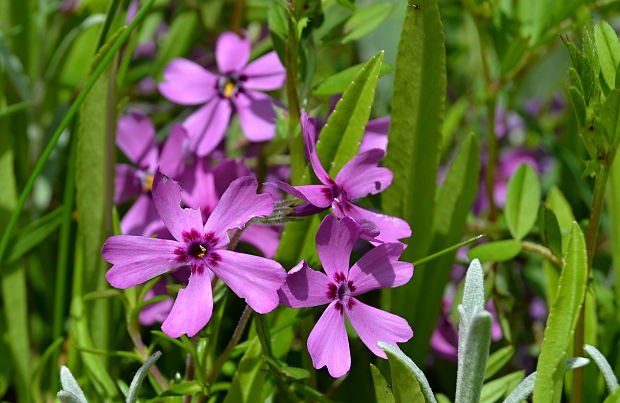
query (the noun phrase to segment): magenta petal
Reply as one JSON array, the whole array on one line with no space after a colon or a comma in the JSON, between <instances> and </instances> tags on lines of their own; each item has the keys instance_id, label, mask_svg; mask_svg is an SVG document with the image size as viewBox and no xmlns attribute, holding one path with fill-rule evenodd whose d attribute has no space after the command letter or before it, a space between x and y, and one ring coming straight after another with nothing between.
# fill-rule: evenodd
<instances>
[{"instance_id":1,"label":"magenta petal","mask_svg":"<svg viewBox=\"0 0 620 403\"><path fill-rule=\"evenodd\" d=\"M413 337L413 331L406 320L396 315L373 307L365 304L354 298L351 298L350 302L346 307L347 316L351 324L365 345L376 355L383 358L387 358L385 352L377 346L377 342L381 341L396 346L398 342L405 342Z\"/></svg>"},{"instance_id":2,"label":"magenta petal","mask_svg":"<svg viewBox=\"0 0 620 403\"><path fill-rule=\"evenodd\" d=\"M312 359L314 368L318 369L326 366L331 376L337 378L343 376L349 371L351 364L351 359L348 339L345 327L344 314L335 307L339 302L335 301L330 303L309 335L307 343L308 351Z\"/></svg>"},{"instance_id":3,"label":"magenta petal","mask_svg":"<svg viewBox=\"0 0 620 403\"><path fill-rule=\"evenodd\" d=\"M213 232L220 241L216 247L222 247L228 243L228 237L225 232L233 228L241 228L252 218L258 216L269 216L273 210L274 204L270 195L266 194L257 194L257 182L255 178L247 176L233 181L222 196L219 202L209 217L205 225L205 232Z\"/></svg>"},{"instance_id":4,"label":"magenta petal","mask_svg":"<svg viewBox=\"0 0 620 403\"><path fill-rule=\"evenodd\" d=\"M243 83L244 87L257 90L266 90L268 91L277 89L283 86L286 78L286 74L285 69L278 57L276 52L272 51L258 58L243 69L242 74L248 78Z\"/></svg>"},{"instance_id":5,"label":"magenta petal","mask_svg":"<svg viewBox=\"0 0 620 403\"><path fill-rule=\"evenodd\" d=\"M397 243L387 243L379 245L368 252L351 267L348 278L355 286L355 291L352 295L358 295L379 288L390 288L399 286L405 284L411 279L413 272L413 265L410 263L398 261L404 249L404 245L399 242Z\"/></svg>"},{"instance_id":6,"label":"magenta petal","mask_svg":"<svg viewBox=\"0 0 620 403\"><path fill-rule=\"evenodd\" d=\"M192 272L189 278L189 282L186 288L179 291L171 311L162 325L162 331L171 337L176 338L184 334L191 337L198 333L208 322L212 314L213 302L211 284L211 279L206 269L203 268Z\"/></svg>"},{"instance_id":7,"label":"magenta petal","mask_svg":"<svg viewBox=\"0 0 620 403\"><path fill-rule=\"evenodd\" d=\"M169 177L177 179L181 173L185 165L186 151L189 145L189 139L186 129L182 126L177 124L172 126L170 133L162 149L159 162L159 168L160 172Z\"/></svg>"},{"instance_id":8,"label":"magenta petal","mask_svg":"<svg viewBox=\"0 0 620 403\"><path fill-rule=\"evenodd\" d=\"M138 111L132 111L128 114L120 117L118 122L116 142L119 147L128 158L142 169L155 168L154 163L158 158L158 151L154 143L155 137L155 129L150 119L145 115Z\"/></svg>"},{"instance_id":9,"label":"magenta petal","mask_svg":"<svg viewBox=\"0 0 620 403\"><path fill-rule=\"evenodd\" d=\"M114 200L117 205L126 201L130 198L140 193L142 189L141 181L139 175L138 170L135 168L126 164L116 164L115 169L115 191Z\"/></svg>"},{"instance_id":10,"label":"magenta petal","mask_svg":"<svg viewBox=\"0 0 620 403\"><path fill-rule=\"evenodd\" d=\"M149 326L155 323L160 323L164 321L168 315L173 305L173 299L166 299L166 300L153 303L147 305L140 311L139 318L140 325ZM165 278L158 280L155 284L146 294L143 301L147 301L161 295L168 295L168 291L166 285L167 283Z\"/></svg>"},{"instance_id":11,"label":"magenta petal","mask_svg":"<svg viewBox=\"0 0 620 403\"><path fill-rule=\"evenodd\" d=\"M232 159L228 159L221 162L212 169L217 199L219 199L234 180L244 176L250 176L251 172L243 162Z\"/></svg>"},{"instance_id":12,"label":"magenta petal","mask_svg":"<svg viewBox=\"0 0 620 403\"><path fill-rule=\"evenodd\" d=\"M328 214L323 220L317 232L316 239L316 248L324 270L329 278L335 278L336 274L342 274L347 275L349 267L350 256L354 245L359 237L359 227L353 220L346 217L339 221L335 216Z\"/></svg>"},{"instance_id":13,"label":"magenta petal","mask_svg":"<svg viewBox=\"0 0 620 403\"><path fill-rule=\"evenodd\" d=\"M165 227L159 216L151 197L147 194L143 192L123 217L120 223L122 233L128 235L133 235L150 236L161 233L165 230Z\"/></svg>"},{"instance_id":14,"label":"magenta petal","mask_svg":"<svg viewBox=\"0 0 620 403\"><path fill-rule=\"evenodd\" d=\"M318 207L323 208L328 208L333 200L331 191L327 186L321 185L314 185L292 186L279 180L277 183L278 188L298 198L306 201Z\"/></svg>"},{"instance_id":15,"label":"magenta petal","mask_svg":"<svg viewBox=\"0 0 620 403\"><path fill-rule=\"evenodd\" d=\"M265 258L272 258L274 257L278 247L280 239L280 231L273 226L255 225L251 225L242 232L240 239L241 241L252 245L258 249Z\"/></svg>"},{"instance_id":16,"label":"magenta petal","mask_svg":"<svg viewBox=\"0 0 620 403\"><path fill-rule=\"evenodd\" d=\"M238 297L244 298L249 306L257 312L263 314L270 312L278 306L279 302L278 292L285 280L286 273L282 266L276 261L256 256L225 250L219 250L215 252L219 258L210 267L214 273L226 283Z\"/></svg>"},{"instance_id":17,"label":"magenta petal","mask_svg":"<svg viewBox=\"0 0 620 403\"><path fill-rule=\"evenodd\" d=\"M102 247L102 255L104 259L113 265L106 274L106 278L113 287L120 288L128 288L147 281L180 265L174 252L181 245L176 241L154 238L126 235L116 235L108 238Z\"/></svg>"},{"instance_id":18,"label":"magenta petal","mask_svg":"<svg viewBox=\"0 0 620 403\"><path fill-rule=\"evenodd\" d=\"M332 180L325 170L320 161L316 150L317 132L317 123L315 119L309 117L306 112L302 112L300 120L301 129L304 140L307 157L308 158L317 177L323 184L328 185L332 184Z\"/></svg>"},{"instance_id":19,"label":"magenta petal","mask_svg":"<svg viewBox=\"0 0 620 403\"><path fill-rule=\"evenodd\" d=\"M379 229L380 233L375 237L378 242L398 242L399 239L407 238L411 236L411 229L408 223L403 219L396 217L372 212L359 207L352 203L345 202L343 203L336 203L332 204L335 214L340 217L348 216L359 222L370 221Z\"/></svg>"},{"instance_id":20,"label":"magenta petal","mask_svg":"<svg viewBox=\"0 0 620 403\"><path fill-rule=\"evenodd\" d=\"M274 137L276 121L277 116L273 106L273 101L269 96L255 91L247 91L244 93L240 93L234 101L236 106L242 130L247 139L254 142L266 141Z\"/></svg>"},{"instance_id":21,"label":"magenta petal","mask_svg":"<svg viewBox=\"0 0 620 403\"><path fill-rule=\"evenodd\" d=\"M359 151L360 153L376 148L380 149L386 152L388 143L388 134L390 123L390 118L388 117L370 120L366 127L365 133L361 143Z\"/></svg>"},{"instance_id":22,"label":"magenta petal","mask_svg":"<svg viewBox=\"0 0 620 403\"><path fill-rule=\"evenodd\" d=\"M183 202L189 207L199 209L206 215L210 213L215 207L218 201L214 185L214 180L210 164L210 160L206 156L195 160L193 164L187 167L180 178L180 183L183 189L182 196Z\"/></svg>"},{"instance_id":23,"label":"magenta petal","mask_svg":"<svg viewBox=\"0 0 620 403\"><path fill-rule=\"evenodd\" d=\"M155 180L153 192L153 200L160 217L171 234L176 239L180 242L184 241L183 233L195 230L202 233L202 218L200 210L185 208L181 208L181 190L177 182L167 177L160 177L159 180Z\"/></svg>"},{"instance_id":24,"label":"magenta petal","mask_svg":"<svg viewBox=\"0 0 620 403\"><path fill-rule=\"evenodd\" d=\"M216 95L218 76L206 70L199 65L189 60L182 58L172 59L163 72L164 81L158 85L159 90L167 99L178 104L185 105L194 105L204 103Z\"/></svg>"},{"instance_id":25,"label":"magenta petal","mask_svg":"<svg viewBox=\"0 0 620 403\"><path fill-rule=\"evenodd\" d=\"M377 166L385 154L381 149L373 149L357 155L343 166L335 178L335 182L343 187L349 200L353 200L367 195L380 193L390 186L393 176L391 171L387 168Z\"/></svg>"},{"instance_id":26,"label":"magenta petal","mask_svg":"<svg viewBox=\"0 0 620 403\"><path fill-rule=\"evenodd\" d=\"M236 72L240 72L247 63L250 52L250 42L245 35L242 37L233 32L225 32L219 36L216 46L216 61L219 69L222 74L226 74Z\"/></svg>"},{"instance_id":27,"label":"magenta petal","mask_svg":"<svg viewBox=\"0 0 620 403\"><path fill-rule=\"evenodd\" d=\"M283 304L293 308L309 307L321 305L329 303L331 299L327 295L329 288L330 281L324 273L311 269L303 259L293 268L287 274L286 281L279 292L280 300Z\"/></svg>"},{"instance_id":28,"label":"magenta petal","mask_svg":"<svg viewBox=\"0 0 620 403\"><path fill-rule=\"evenodd\" d=\"M232 111L231 105L229 101L224 99L215 98L203 106L193 113L184 121L183 126L187 131L190 144L190 150L201 156L205 156L215 149L222 140L228 127L229 122Z\"/></svg>"}]
</instances>

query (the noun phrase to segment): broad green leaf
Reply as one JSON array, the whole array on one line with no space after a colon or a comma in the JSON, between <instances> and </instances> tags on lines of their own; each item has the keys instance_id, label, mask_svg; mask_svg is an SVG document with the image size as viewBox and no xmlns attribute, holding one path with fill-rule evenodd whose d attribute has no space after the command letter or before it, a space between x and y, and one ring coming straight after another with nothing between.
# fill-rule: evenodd
<instances>
[{"instance_id":1,"label":"broad green leaf","mask_svg":"<svg viewBox=\"0 0 620 403\"><path fill-rule=\"evenodd\" d=\"M415 403L419 402L436 403L436 400L429 384L422 370L408 357L403 352L391 345L383 342L377 342L378 346L386 352L390 366L392 383L392 391L396 403L401 403L410 402Z\"/></svg>"},{"instance_id":2,"label":"broad green leaf","mask_svg":"<svg viewBox=\"0 0 620 403\"><path fill-rule=\"evenodd\" d=\"M466 333L466 339L464 343L460 343L460 338L463 333L459 330L459 366L457 377L457 384L456 388L455 401L461 403L478 403L480 398L484 377L484 372L489 352L491 334L492 315L483 310L474 314L466 325L468 329ZM465 310L459 309L459 314ZM462 322L465 315L461 315ZM459 329L463 325L460 322Z\"/></svg>"},{"instance_id":3,"label":"broad green leaf","mask_svg":"<svg viewBox=\"0 0 620 403\"><path fill-rule=\"evenodd\" d=\"M518 371L491 381L483 385L480 397L480 403L493 403L506 396L517 386L524 377L524 371Z\"/></svg>"},{"instance_id":4,"label":"broad green leaf","mask_svg":"<svg viewBox=\"0 0 620 403\"><path fill-rule=\"evenodd\" d=\"M539 211L538 218L538 226L543 243L552 251L555 256L562 256L562 248L561 241L562 237L557 218L551 209L542 204Z\"/></svg>"},{"instance_id":5,"label":"broad green leaf","mask_svg":"<svg viewBox=\"0 0 620 403\"><path fill-rule=\"evenodd\" d=\"M228 393L223 403L252 403L256 401L257 396L261 396L261 391L265 382L266 372L262 369L264 361L262 357L262 349L258 337L254 337L248 349L242 358L235 373Z\"/></svg>"},{"instance_id":6,"label":"broad green leaf","mask_svg":"<svg viewBox=\"0 0 620 403\"><path fill-rule=\"evenodd\" d=\"M360 38L371 32L379 26L389 15L392 10L392 5L388 2L382 2L357 10L345 23L343 29L343 35L339 40L340 43L346 43Z\"/></svg>"},{"instance_id":7,"label":"broad green leaf","mask_svg":"<svg viewBox=\"0 0 620 403\"><path fill-rule=\"evenodd\" d=\"M129 387L128 394L126 400L127 403L133 403L137 402L139 390L143 381L151 367L159 358L162 355L160 351L156 351L151 357L149 357L146 361L138 370L134 376Z\"/></svg>"},{"instance_id":8,"label":"broad green leaf","mask_svg":"<svg viewBox=\"0 0 620 403\"><path fill-rule=\"evenodd\" d=\"M446 285L449 280L456 250L452 250L432 262L432 270L421 269L416 271L416 280L398 288L384 291L382 295L383 308L404 317L412 323L416 323L416 343L407 343L402 347L406 353L418 360L424 360L430 344L430 339L440 312L441 303ZM465 140L450 167L443 185L439 191L435 212L433 241L430 251L441 251L458 243L463 237L465 222L477 193L480 163L478 142L475 135L470 134ZM416 225L412 222L412 229L415 235L410 249L417 241L420 235Z\"/></svg>"},{"instance_id":9,"label":"broad green leaf","mask_svg":"<svg viewBox=\"0 0 620 403\"><path fill-rule=\"evenodd\" d=\"M515 352L514 346L510 345L499 349L489 356L486 367L485 372L485 380L489 379L505 366L510 360L513 356Z\"/></svg>"},{"instance_id":10,"label":"broad green leaf","mask_svg":"<svg viewBox=\"0 0 620 403\"><path fill-rule=\"evenodd\" d=\"M505 212L507 225L513 237L518 240L522 239L528 233L535 223L540 202L540 182L537 174L529 164L521 164L509 181L506 202Z\"/></svg>"},{"instance_id":11,"label":"broad green leaf","mask_svg":"<svg viewBox=\"0 0 620 403\"><path fill-rule=\"evenodd\" d=\"M593 346L585 344L584 349L588 354L594 361L603 375L608 389L610 394L613 394L618 388L618 381L609 363L602 353L597 349Z\"/></svg>"},{"instance_id":12,"label":"broad green leaf","mask_svg":"<svg viewBox=\"0 0 620 403\"><path fill-rule=\"evenodd\" d=\"M614 393L609 395L604 401L603 403L616 403L620 402L620 389L617 389Z\"/></svg>"},{"instance_id":13,"label":"broad green leaf","mask_svg":"<svg viewBox=\"0 0 620 403\"><path fill-rule=\"evenodd\" d=\"M502 240L479 245L473 248L468 252L467 256L471 259L477 258L484 262L500 262L509 260L515 257L521 252L522 248L521 242L514 240Z\"/></svg>"},{"instance_id":14,"label":"broad green leaf","mask_svg":"<svg viewBox=\"0 0 620 403\"><path fill-rule=\"evenodd\" d=\"M343 93L354 79L355 75L363 68L365 64L359 64L341 71L329 77L318 84L313 91L314 94L319 95L331 95ZM380 76L393 72L394 67L386 63L383 63L380 72Z\"/></svg>"},{"instance_id":15,"label":"broad green leaf","mask_svg":"<svg viewBox=\"0 0 620 403\"><path fill-rule=\"evenodd\" d=\"M620 90L616 89L612 89L605 101L601 117L603 128L609 144L614 144L620 140Z\"/></svg>"},{"instance_id":16,"label":"broad green leaf","mask_svg":"<svg viewBox=\"0 0 620 403\"><path fill-rule=\"evenodd\" d=\"M566 363L568 350L585 296L587 281L587 256L584 237L578 224L573 222L565 258L565 264L560 276L556 298L551 305L537 366L538 376L534 391L534 399L547 402L560 402L563 379L563 369Z\"/></svg>"},{"instance_id":17,"label":"broad green leaf","mask_svg":"<svg viewBox=\"0 0 620 403\"><path fill-rule=\"evenodd\" d=\"M200 392L203 390L200 384L196 381L187 381L189 382L184 382L170 386L171 387L160 395L162 396L177 396L192 395Z\"/></svg>"},{"instance_id":18,"label":"broad green leaf","mask_svg":"<svg viewBox=\"0 0 620 403\"><path fill-rule=\"evenodd\" d=\"M388 385L386 380L381 373L377 367L372 364L370 364L371 373L374 385L376 402L379 403L394 403L395 400L390 387Z\"/></svg>"},{"instance_id":19,"label":"broad green leaf","mask_svg":"<svg viewBox=\"0 0 620 403\"><path fill-rule=\"evenodd\" d=\"M391 123L388 136L389 140L385 165L395 173L391 186L382 195L382 204L384 213L402 218L409 222L415 235L412 240L407 242L409 246L405 252L405 258L410 261L425 255L431 245L441 139L445 104L446 82L445 51L443 28L440 18L437 0L414 1L410 0L407 7L405 18L398 48L392 102Z\"/></svg>"},{"instance_id":20,"label":"broad green leaf","mask_svg":"<svg viewBox=\"0 0 620 403\"><path fill-rule=\"evenodd\" d=\"M343 165L355 156L358 152L370 114L370 110L374 101L375 91L383 60L383 52L381 51L372 58L366 64L356 75L343 94L321 132L316 147L318 155L323 165L333 179Z\"/></svg>"},{"instance_id":21,"label":"broad green leaf","mask_svg":"<svg viewBox=\"0 0 620 403\"><path fill-rule=\"evenodd\" d=\"M594 31L595 33L595 40L597 53L602 75L609 88L615 88L616 75L620 61L620 42L616 33L612 27L607 22L603 21L595 25Z\"/></svg>"},{"instance_id":22,"label":"broad green leaf","mask_svg":"<svg viewBox=\"0 0 620 403\"><path fill-rule=\"evenodd\" d=\"M7 252L7 264L16 262L20 258L47 238L51 233L57 229L61 222L62 218L63 208L60 207L35 221L29 224L15 233Z\"/></svg>"},{"instance_id":23,"label":"broad green leaf","mask_svg":"<svg viewBox=\"0 0 620 403\"><path fill-rule=\"evenodd\" d=\"M198 28L198 13L192 10L182 12L174 18L167 35L157 53L157 58L154 64L154 69L153 76L157 78L162 72L166 65L174 58L183 56L190 51L193 45L193 40Z\"/></svg>"}]
</instances>

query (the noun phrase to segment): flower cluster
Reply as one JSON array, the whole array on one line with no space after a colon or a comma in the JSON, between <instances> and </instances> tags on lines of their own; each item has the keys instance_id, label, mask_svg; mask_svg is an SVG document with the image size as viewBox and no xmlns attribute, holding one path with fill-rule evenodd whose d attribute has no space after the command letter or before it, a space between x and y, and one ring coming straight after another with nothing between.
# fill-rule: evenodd
<instances>
[{"instance_id":1,"label":"flower cluster","mask_svg":"<svg viewBox=\"0 0 620 403\"><path fill-rule=\"evenodd\" d=\"M121 227L123 234L110 237L103 246L102 255L112 266L105 276L109 283L116 288L130 288L164 274L147 293L146 299L168 294L167 283L173 279L183 285L174 301L167 299L147 306L139 315L143 325L162 321L162 330L171 337L194 336L209 322L213 309L213 287L219 279L259 314L269 313L281 303L293 308L329 304L308 339L308 350L317 369L326 365L331 376L338 377L348 372L351 362L344 317L350 321L363 343L375 354L385 358L385 354L377 345L378 340L394 344L409 340L414 334L405 319L369 306L360 300L360 295L372 290L399 286L409 281L413 273L413 264L398 261L406 245L399 241L412 235L409 226L404 220L361 208L353 201L381 192L392 183L392 171L379 165L386 151L388 119L371 122L359 153L332 178L325 171L316 150L318 132L316 120L303 113L301 123L307 157L321 185L290 186L287 182L288 170L276 170L265 175L265 193L260 192L256 174L241 160L230 159L218 146L225 136L233 111L237 114L245 136L256 143L274 137L275 114L273 99L256 90L273 90L282 86L285 79L284 70L274 51L249 63L250 41L233 33L225 33L218 40L215 55L220 74L216 76L188 59L173 59L166 68L158 90L168 99L183 105L203 105L181 124L172 126L165 142L157 142L154 124L141 112L131 111L120 119L117 130L117 144L132 164L118 164L116 179L116 203L122 203L135 196L136 200L123 217ZM255 217L270 217L281 190L304 201L290 214L294 216L317 214L330 207L333 213L325 216L316 234L316 247L325 273L311 269L304 260L288 272L273 258L278 247L280 227L272 225L253 225ZM357 240L369 241L372 248L353 265L348 264ZM236 252L237 240L254 246L263 256Z\"/></svg>"}]
</instances>

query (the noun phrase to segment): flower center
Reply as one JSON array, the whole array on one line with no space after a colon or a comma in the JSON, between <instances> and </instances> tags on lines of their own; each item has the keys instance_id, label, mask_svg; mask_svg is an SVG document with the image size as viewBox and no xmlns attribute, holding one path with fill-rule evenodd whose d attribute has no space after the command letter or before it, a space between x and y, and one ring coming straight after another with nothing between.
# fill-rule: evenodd
<instances>
[{"instance_id":1,"label":"flower center","mask_svg":"<svg viewBox=\"0 0 620 403\"><path fill-rule=\"evenodd\" d=\"M142 187L144 191L151 191L153 186L154 175L150 174L146 174L142 179Z\"/></svg>"},{"instance_id":2,"label":"flower center","mask_svg":"<svg viewBox=\"0 0 620 403\"><path fill-rule=\"evenodd\" d=\"M228 99L234 96L238 93L240 89L239 83L244 79L238 75L234 73L230 73L220 78L218 82L218 91L221 96Z\"/></svg>"},{"instance_id":3,"label":"flower center","mask_svg":"<svg viewBox=\"0 0 620 403\"><path fill-rule=\"evenodd\" d=\"M198 242L194 242L196 243L192 243L188 249L189 254L195 257L196 258L201 259L205 257L208 251L208 245Z\"/></svg>"},{"instance_id":4,"label":"flower center","mask_svg":"<svg viewBox=\"0 0 620 403\"><path fill-rule=\"evenodd\" d=\"M347 280L342 272L335 275L335 282L328 285L328 289L327 294L328 298L342 302L350 297L351 297L351 293L355 292L356 288L351 280Z\"/></svg>"}]
</instances>

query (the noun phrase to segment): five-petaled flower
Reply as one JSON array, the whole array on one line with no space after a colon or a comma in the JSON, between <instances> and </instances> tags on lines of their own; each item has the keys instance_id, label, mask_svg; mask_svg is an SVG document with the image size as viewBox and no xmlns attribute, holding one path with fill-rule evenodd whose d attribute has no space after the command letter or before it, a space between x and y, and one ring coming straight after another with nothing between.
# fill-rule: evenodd
<instances>
[{"instance_id":1,"label":"five-petaled flower","mask_svg":"<svg viewBox=\"0 0 620 403\"><path fill-rule=\"evenodd\" d=\"M362 303L356 296L375 289L401 286L409 281L413 273L413 264L398 261L404 249L402 242L384 243L372 249L349 268L349 260L352 249L360 234L359 224L347 217L339 221L334 215L327 215L320 226L316 238L316 246L325 274L312 269L303 261L289 271L286 281L279 293L282 303L293 308L307 307L329 304L310 334L307 343L308 349L316 369L326 366L333 377L340 377L349 371L351 360L345 322L345 314L362 341L375 354L386 359L385 353L375 344L380 341L394 345L398 342L405 342L413 336L411 328L405 319Z\"/></svg>"},{"instance_id":2,"label":"five-petaled flower","mask_svg":"<svg viewBox=\"0 0 620 403\"><path fill-rule=\"evenodd\" d=\"M274 51L270 52L248 64L250 52L250 41L245 36L241 38L235 33L225 32L218 38L215 56L220 75L213 74L190 60L179 58L172 60L164 71L164 81L159 84L159 90L168 99L181 105L203 105L183 122L183 126L188 130L191 149L200 156L210 153L221 141L228 126L233 110L237 112L243 132L248 139L255 142L269 140L275 136L275 114L271 97L255 90L275 90L283 85L286 77L285 70Z\"/></svg>"},{"instance_id":3,"label":"five-petaled flower","mask_svg":"<svg viewBox=\"0 0 620 403\"><path fill-rule=\"evenodd\" d=\"M316 122L304 112L301 117L301 127L304 138L307 156L316 175L323 185L311 185L293 186L281 181L276 184L280 189L307 202L298 208L299 214L313 213L332 206L333 213L339 217L349 217L365 228L365 238L371 238L374 243L389 242L396 242L400 239L411 237L411 230L409 224L400 218L373 212L354 205L351 201L368 195L380 193L390 185L392 180L392 172L387 168L378 166L385 153L380 149L370 149L358 154L343 166L334 179L330 177L320 162L316 149Z\"/></svg>"},{"instance_id":4,"label":"five-petaled flower","mask_svg":"<svg viewBox=\"0 0 620 403\"><path fill-rule=\"evenodd\" d=\"M273 209L273 199L267 194L257 194L257 180L248 176L233 181L224 193L204 225L200 210L181 208L181 189L176 182L166 177L156 178L153 191L153 201L161 218L174 240L125 235L119 235L108 238L102 249L102 256L113 265L105 275L112 287L129 288L176 268L184 266L181 270L191 270L187 287L179 291L171 311L162 326L162 330L172 338L186 334L191 337L201 330L211 318L213 304L211 280L213 275L217 276L259 313L271 312L279 303L278 291L285 279L286 273L280 264L272 260L227 250L230 240L226 231L235 228L241 228L254 216L269 216Z\"/></svg>"}]
</instances>

